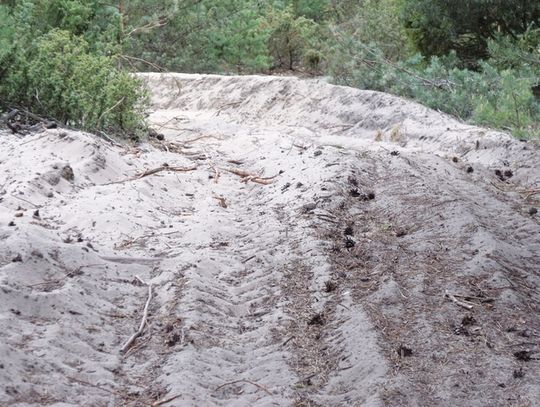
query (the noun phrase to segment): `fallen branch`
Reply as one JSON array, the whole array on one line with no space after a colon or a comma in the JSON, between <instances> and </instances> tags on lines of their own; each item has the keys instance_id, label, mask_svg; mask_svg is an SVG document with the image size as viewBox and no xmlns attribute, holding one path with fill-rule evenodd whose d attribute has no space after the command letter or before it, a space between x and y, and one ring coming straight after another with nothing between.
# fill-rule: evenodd
<instances>
[{"instance_id":1,"label":"fallen branch","mask_svg":"<svg viewBox=\"0 0 540 407\"><path fill-rule=\"evenodd\" d=\"M264 391L269 395L272 396L272 393L265 387L255 382L245 379L240 379L238 380L237 380L225 383L217 387L214 392L215 392L224 387L230 385L242 382L248 383L259 388L260 389Z\"/></svg>"},{"instance_id":2,"label":"fallen branch","mask_svg":"<svg viewBox=\"0 0 540 407\"><path fill-rule=\"evenodd\" d=\"M131 66L135 68L131 61L133 60L134 61L141 62L155 69L159 72L165 72L164 68L156 64L141 58L120 54L118 56L128 62Z\"/></svg>"},{"instance_id":3,"label":"fallen branch","mask_svg":"<svg viewBox=\"0 0 540 407\"><path fill-rule=\"evenodd\" d=\"M13 194L9 194L14 198L20 200L29 204L33 206L35 207L33 208L41 208L41 206L35 204L30 201L20 197Z\"/></svg>"},{"instance_id":4,"label":"fallen branch","mask_svg":"<svg viewBox=\"0 0 540 407\"><path fill-rule=\"evenodd\" d=\"M197 167L186 167L188 168L180 167L172 167L167 165L163 165L163 166L153 169L147 170L135 176L135 179L140 179L145 177L151 175L164 171L181 172L186 172L193 171L197 169Z\"/></svg>"},{"instance_id":5,"label":"fallen branch","mask_svg":"<svg viewBox=\"0 0 540 407\"><path fill-rule=\"evenodd\" d=\"M214 183L218 183L220 175L220 173L217 168L212 165L210 165L214 172Z\"/></svg>"},{"instance_id":6,"label":"fallen branch","mask_svg":"<svg viewBox=\"0 0 540 407\"><path fill-rule=\"evenodd\" d=\"M242 178L242 182L246 183L252 181L250 182L258 183L264 185L268 185L272 183L274 179L281 174L276 174L275 176L269 177L263 177L248 172L244 170L237 169L231 168L226 168L221 170L240 176Z\"/></svg>"},{"instance_id":7,"label":"fallen branch","mask_svg":"<svg viewBox=\"0 0 540 407\"><path fill-rule=\"evenodd\" d=\"M219 205L223 208L228 208L228 206L224 197L220 196L214 194L214 199L217 199L219 203Z\"/></svg>"},{"instance_id":8,"label":"fallen branch","mask_svg":"<svg viewBox=\"0 0 540 407\"><path fill-rule=\"evenodd\" d=\"M218 116L220 115L222 110L228 107L234 107L238 106L244 102L243 100L241 101L233 102L225 104L219 107L214 115L214 116Z\"/></svg>"},{"instance_id":9,"label":"fallen branch","mask_svg":"<svg viewBox=\"0 0 540 407\"><path fill-rule=\"evenodd\" d=\"M220 137L211 135L201 135L203 136L199 136L193 139L187 140L181 140L182 144L187 144L192 143L199 140L207 138L213 138L219 140L223 140ZM185 130L187 129L183 129L181 130ZM192 130L195 131L197 130ZM188 128L187 130L189 130Z\"/></svg>"},{"instance_id":10,"label":"fallen branch","mask_svg":"<svg viewBox=\"0 0 540 407\"><path fill-rule=\"evenodd\" d=\"M470 304L463 301L458 300L455 296L456 295L451 294L448 290L445 290L445 297L449 298L451 300L458 305L469 310L473 309L473 305Z\"/></svg>"},{"instance_id":11,"label":"fallen branch","mask_svg":"<svg viewBox=\"0 0 540 407\"><path fill-rule=\"evenodd\" d=\"M120 350L121 353L125 353L131 346L137 337L138 337L142 334L147 323L148 311L149 306L152 298L152 283L147 283L142 280L136 275L136 279L142 283L148 286L148 296L143 312L143 316L139 328L128 340L122 347Z\"/></svg>"},{"instance_id":12,"label":"fallen branch","mask_svg":"<svg viewBox=\"0 0 540 407\"><path fill-rule=\"evenodd\" d=\"M109 185L122 183L141 179L148 176L164 171L179 172L186 172L193 171L197 169L197 167L186 167L188 168L180 167L172 167L168 165L164 165L157 168L146 170L134 176L120 181L114 181L103 185Z\"/></svg>"},{"instance_id":13,"label":"fallen branch","mask_svg":"<svg viewBox=\"0 0 540 407\"><path fill-rule=\"evenodd\" d=\"M157 407L168 403L182 396L181 394L177 394L179 395L172 396L165 399L160 400L155 402L151 404L151 407Z\"/></svg>"},{"instance_id":14,"label":"fallen branch","mask_svg":"<svg viewBox=\"0 0 540 407\"><path fill-rule=\"evenodd\" d=\"M148 32L153 29L158 28L165 26L168 22L168 18L164 16L159 18L158 19L147 24L133 29L128 33L124 36L127 38L131 37L134 34L140 32Z\"/></svg>"},{"instance_id":15,"label":"fallen branch","mask_svg":"<svg viewBox=\"0 0 540 407\"><path fill-rule=\"evenodd\" d=\"M116 108L122 103L124 102L125 98L125 96L124 96L116 102L113 106L102 112L97 121L98 125L100 125L104 116L111 112L112 111Z\"/></svg>"},{"instance_id":16,"label":"fallen branch","mask_svg":"<svg viewBox=\"0 0 540 407\"><path fill-rule=\"evenodd\" d=\"M244 162L240 160L230 159L231 160L227 160L227 162L235 165L242 165L243 163Z\"/></svg>"},{"instance_id":17,"label":"fallen branch","mask_svg":"<svg viewBox=\"0 0 540 407\"><path fill-rule=\"evenodd\" d=\"M72 377L68 376L67 377L68 379L77 383L95 388L108 393L111 394L119 396L123 398L131 399L132 400L134 398L127 395L114 390L108 389L99 385L94 384L90 382Z\"/></svg>"},{"instance_id":18,"label":"fallen branch","mask_svg":"<svg viewBox=\"0 0 540 407\"><path fill-rule=\"evenodd\" d=\"M107 141L113 145L118 147L122 147L122 145L117 142L110 136L101 130L96 130L95 133L96 135L106 141Z\"/></svg>"},{"instance_id":19,"label":"fallen branch","mask_svg":"<svg viewBox=\"0 0 540 407\"><path fill-rule=\"evenodd\" d=\"M539 189L535 189L525 190L521 193L526 194L528 194L525 196L525 200L527 200L533 196L539 194L540 194L540 187Z\"/></svg>"}]
</instances>

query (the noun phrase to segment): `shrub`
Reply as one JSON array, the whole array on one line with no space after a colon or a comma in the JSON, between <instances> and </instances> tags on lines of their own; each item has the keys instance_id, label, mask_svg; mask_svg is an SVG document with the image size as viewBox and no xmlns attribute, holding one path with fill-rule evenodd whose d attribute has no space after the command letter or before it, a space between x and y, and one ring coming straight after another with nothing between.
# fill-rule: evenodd
<instances>
[{"instance_id":1,"label":"shrub","mask_svg":"<svg viewBox=\"0 0 540 407\"><path fill-rule=\"evenodd\" d=\"M0 20L2 23L0 26L0 82L2 79L3 73L5 70L7 63L7 61L11 53L13 46L13 42L15 33L13 21L8 9L4 6L0 5Z\"/></svg>"},{"instance_id":2,"label":"shrub","mask_svg":"<svg viewBox=\"0 0 540 407\"><path fill-rule=\"evenodd\" d=\"M434 55L442 56L447 54L454 49L465 66L476 68L478 60L488 58L488 41L498 34L514 37L527 31L531 26L540 27L540 2L528 0L457 0L453 1L443 0L400 0L401 17L410 38L419 51L427 57Z\"/></svg>"},{"instance_id":3,"label":"shrub","mask_svg":"<svg viewBox=\"0 0 540 407\"><path fill-rule=\"evenodd\" d=\"M91 53L85 40L67 31L55 29L37 38L28 48L23 48L19 43L4 80L0 85L0 95L10 103L24 106L38 114L53 118L69 125L83 129L106 129L127 134L137 132L143 123L144 95L143 87L139 80L117 69L114 58Z\"/></svg>"},{"instance_id":4,"label":"shrub","mask_svg":"<svg viewBox=\"0 0 540 407\"><path fill-rule=\"evenodd\" d=\"M340 46L334 55L334 60L329 69L335 82L364 89L370 89L383 91L414 99L428 106L451 114L474 123L505 129L520 137L540 137L540 104L534 96L532 89L538 82L538 77L531 74L531 70L521 69L501 69L489 62L480 62L476 71L458 67L460 62L455 53L444 57L433 57L427 60L418 54L405 61L392 62L385 58L383 51L373 45L368 46L349 37Z\"/></svg>"},{"instance_id":5,"label":"shrub","mask_svg":"<svg viewBox=\"0 0 540 407\"><path fill-rule=\"evenodd\" d=\"M317 48L319 35L318 34L319 26L312 20L295 14L292 5L283 9L278 8L274 8L269 11L266 22L269 31L268 44L268 51L273 60L273 68L293 70L300 65L306 65L312 69L317 69L322 57Z\"/></svg>"}]
</instances>

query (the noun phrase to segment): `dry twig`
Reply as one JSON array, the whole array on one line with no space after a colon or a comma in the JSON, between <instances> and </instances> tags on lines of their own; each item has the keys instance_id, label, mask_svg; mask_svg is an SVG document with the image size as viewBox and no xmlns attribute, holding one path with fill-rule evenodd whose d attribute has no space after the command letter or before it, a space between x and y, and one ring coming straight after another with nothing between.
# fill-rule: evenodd
<instances>
[{"instance_id":1,"label":"dry twig","mask_svg":"<svg viewBox=\"0 0 540 407\"><path fill-rule=\"evenodd\" d=\"M223 208L228 208L228 206L224 197L216 195L213 197L219 201L219 205Z\"/></svg>"},{"instance_id":2,"label":"dry twig","mask_svg":"<svg viewBox=\"0 0 540 407\"><path fill-rule=\"evenodd\" d=\"M157 407L168 403L182 396L179 393L178 395L172 396L165 399L160 400L155 402L151 404L151 407Z\"/></svg>"},{"instance_id":3,"label":"dry twig","mask_svg":"<svg viewBox=\"0 0 540 407\"><path fill-rule=\"evenodd\" d=\"M214 172L214 183L218 183L220 175L220 173L217 168L212 165L210 165Z\"/></svg>"},{"instance_id":4,"label":"dry twig","mask_svg":"<svg viewBox=\"0 0 540 407\"><path fill-rule=\"evenodd\" d=\"M265 387L257 383L247 379L240 379L225 383L217 387L214 392L215 392L224 387L230 385L242 382L248 383L259 388L260 389L264 391L269 395L272 396L272 393Z\"/></svg>"},{"instance_id":5,"label":"dry twig","mask_svg":"<svg viewBox=\"0 0 540 407\"><path fill-rule=\"evenodd\" d=\"M77 383L95 388L108 393L111 394L119 396L123 398L132 399L132 397L114 390L108 389L99 385L80 379L75 378L70 376L67 376L68 379Z\"/></svg>"},{"instance_id":6,"label":"dry twig","mask_svg":"<svg viewBox=\"0 0 540 407\"><path fill-rule=\"evenodd\" d=\"M151 169L146 170L134 176L120 181L116 181L105 184L105 185L109 185L122 183L141 179L150 175L154 175L155 174L163 171L180 172L184 172L195 171L198 167L175 167L167 165L162 166L157 168Z\"/></svg>"},{"instance_id":7,"label":"dry twig","mask_svg":"<svg viewBox=\"0 0 540 407\"><path fill-rule=\"evenodd\" d=\"M243 170L231 168L221 169L223 170L239 176L242 178L242 182L246 183L251 181L252 182L264 185L268 185L274 182L272 181L280 174L270 177L261 177Z\"/></svg>"},{"instance_id":8,"label":"dry twig","mask_svg":"<svg viewBox=\"0 0 540 407\"><path fill-rule=\"evenodd\" d=\"M456 296L451 293L447 290L445 290L445 297L449 298L451 300L458 305L469 310L470 310L474 307L470 304L464 301L461 301L456 298Z\"/></svg>"},{"instance_id":9,"label":"dry twig","mask_svg":"<svg viewBox=\"0 0 540 407\"><path fill-rule=\"evenodd\" d=\"M120 350L121 353L125 353L128 350L135 340L138 337L142 334L147 323L148 314L148 310L152 297L152 284L145 282L137 276L135 277L142 283L148 286L148 297L144 308L143 315L139 328L128 340L122 347Z\"/></svg>"}]
</instances>

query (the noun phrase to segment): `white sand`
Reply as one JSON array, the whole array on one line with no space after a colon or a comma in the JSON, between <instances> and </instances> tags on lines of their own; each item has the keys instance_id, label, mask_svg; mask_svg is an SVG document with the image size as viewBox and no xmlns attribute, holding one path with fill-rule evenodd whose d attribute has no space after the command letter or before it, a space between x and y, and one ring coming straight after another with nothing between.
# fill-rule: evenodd
<instances>
[{"instance_id":1,"label":"white sand","mask_svg":"<svg viewBox=\"0 0 540 407\"><path fill-rule=\"evenodd\" d=\"M494 237L488 214L508 209L522 238L496 235L508 251L507 261L535 264L540 249L538 220L526 212L536 201L525 192L540 188L539 145L518 142L507 135L467 125L414 103L387 95L290 78L145 74L152 96L154 128L183 148L173 153L170 144L146 143L137 148L117 148L89 134L51 130L22 138L0 132L0 333L0 406L142 406L177 395L167 406L266 406L277 405L366 406L399 405L390 389L414 379L412 373L397 374L384 329L351 285L341 284L335 292L324 292L325 282L338 278L327 230L341 220L336 211L351 168L364 168L365 185L376 179L381 190L398 188L402 174L387 175L385 168L392 150L400 154L404 175L411 167L420 176L439 171L428 179L436 184L425 200L454 194L472 197L480 187L478 212L470 212L463 197L447 220L458 237L460 219L486 225L486 241ZM148 290L134 282L135 274L154 285L148 327L126 356L118 351L139 325ZM532 400L539 392L532 370L519 385L522 401ZM412 209L406 198L389 195L377 202L402 213ZM167 163L171 167L197 167L191 172L164 171L136 180L128 178ZM269 186L243 179L229 170L243 170L261 178L273 177ZM406 294L381 281L379 300ZM492 173L497 168L513 170L513 177L503 184ZM451 405L452 398L441 384L440 405ZM323 326L307 323L320 311L326 317ZM403 178L403 193L421 194ZM72 167L74 180L61 178L66 165ZM457 262L469 254L464 250L450 253ZM511 217L502 217L500 228L509 228ZM361 239L378 240L372 232L366 232ZM491 405L505 405L497 394ZM414 405L414 398L408 397L400 405ZM385 264L385 252L373 252ZM469 395L481 404L481 393ZM538 281L536 274L528 283L534 286Z\"/></svg>"}]
</instances>

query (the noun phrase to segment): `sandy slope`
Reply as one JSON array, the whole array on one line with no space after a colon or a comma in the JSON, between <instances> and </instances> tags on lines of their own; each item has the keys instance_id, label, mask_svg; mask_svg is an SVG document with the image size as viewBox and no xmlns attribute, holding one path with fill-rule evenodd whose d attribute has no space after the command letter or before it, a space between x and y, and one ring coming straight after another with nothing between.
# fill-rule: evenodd
<instances>
[{"instance_id":1,"label":"sandy slope","mask_svg":"<svg viewBox=\"0 0 540 407\"><path fill-rule=\"evenodd\" d=\"M146 406L178 396L164 405L175 406L509 406L533 406L540 397L540 323L539 316L540 249L539 216L529 212L538 205L540 149L537 144L519 142L505 135L466 125L416 104L392 96L288 78L146 74L153 99L152 124L167 137L135 148L118 148L90 135L53 130L21 138L0 131L0 400L1 406ZM134 277L153 283L148 327L124 355L119 351L140 323L149 290ZM456 295L454 303L444 292Z\"/></svg>"}]
</instances>

